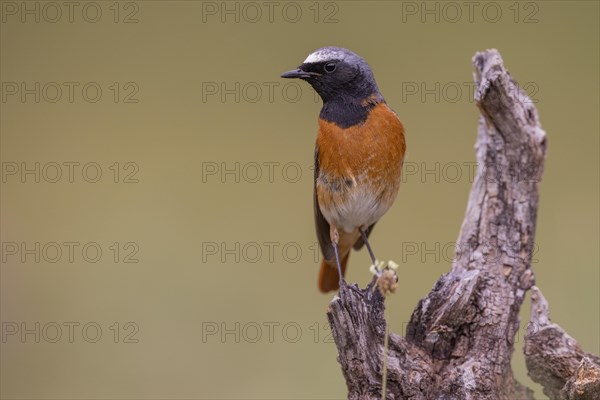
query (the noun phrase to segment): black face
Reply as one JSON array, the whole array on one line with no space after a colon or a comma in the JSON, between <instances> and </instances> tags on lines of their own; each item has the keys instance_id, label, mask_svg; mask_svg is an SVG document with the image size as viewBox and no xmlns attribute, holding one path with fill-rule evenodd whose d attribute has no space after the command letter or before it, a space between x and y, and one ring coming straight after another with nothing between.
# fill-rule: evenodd
<instances>
[{"instance_id":1,"label":"black face","mask_svg":"<svg viewBox=\"0 0 600 400\"><path fill-rule=\"evenodd\" d=\"M325 47L311 54L299 68L282 74L282 78L299 78L309 83L321 97L324 104L320 114L321 118L344 127L348 127L365 121L369 114L370 109L377 103L384 101L379 91L370 68L364 59L349 50L335 47Z\"/></svg>"},{"instance_id":2,"label":"black face","mask_svg":"<svg viewBox=\"0 0 600 400\"><path fill-rule=\"evenodd\" d=\"M302 64L299 68L300 70L315 73L307 77L300 77L306 81L317 91L324 101L332 100L336 97L357 97L355 98L368 97L371 93L365 93L365 79L358 68L350 65L340 60L332 60L316 63L308 63Z\"/></svg>"},{"instance_id":3,"label":"black face","mask_svg":"<svg viewBox=\"0 0 600 400\"><path fill-rule=\"evenodd\" d=\"M373 95L379 95L379 91L375 82L371 69L364 59L349 50L331 47L317 50L314 54L320 54L319 57L310 58L297 69L284 73L281 77L288 78L299 78L308 82L317 92L325 102L338 100L347 101L361 101Z\"/></svg>"}]
</instances>

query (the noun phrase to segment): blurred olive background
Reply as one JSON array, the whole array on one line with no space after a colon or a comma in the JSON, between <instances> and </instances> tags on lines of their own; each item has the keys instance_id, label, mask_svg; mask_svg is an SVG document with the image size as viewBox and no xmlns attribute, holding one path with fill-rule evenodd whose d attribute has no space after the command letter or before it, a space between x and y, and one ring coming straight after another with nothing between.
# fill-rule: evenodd
<instances>
[{"instance_id":1,"label":"blurred olive background","mask_svg":"<svg viewBox=\"0 0 600 400\"><path fill-rule=\"evenodd\" d=\"M312 158L320 104L306 83L285 81L278 74L298 66L310 52L326 44L348 47L367 59L389 104L398 112L407 129L408 156L412 171L406 178L396 204L375 228L371 239L378 256L401 263L400 290L388 300L390 328L401 333L415 305L448 268L470 190L469 163L473 163L478 111L472 100L472 55L487 48L499 49L510 72L535 100L549 143L541 194L533 268L539 285L550 303L552 320L562 325L588 352L600 353L599 243L599 5L596 1L478 2L471 15L462 3L359 1L273 3L162 1L76 3L70 20L68 6L45 6L44 2L3 2L1 32L1 158L4 166L1 199L2 264L1 269L1 396L8 399L61 398L180 399L344 399L346 389L324 315L331 296L318 293L312 201ZM544 398L539 387L528 379L522 355L523 335L530 310L526 303L513 362L516 376ZM368 255L363 251L352 254L347 279L363 285L370 281ZM34 169L39 162L40 183L22 168ZM40 21L22 11L39 7ZM54 184L57 163L62 175ZM69 162L75 174L69 182Z\"/></svg>"}]
</instances>

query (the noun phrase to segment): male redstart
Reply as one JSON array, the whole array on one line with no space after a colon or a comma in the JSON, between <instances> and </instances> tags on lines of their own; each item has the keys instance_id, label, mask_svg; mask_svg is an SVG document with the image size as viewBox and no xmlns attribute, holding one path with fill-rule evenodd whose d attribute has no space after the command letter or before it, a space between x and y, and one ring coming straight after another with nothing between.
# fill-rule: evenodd
<instances>
[{"instance_id":1,"label":"male redstart","mask_svg":"<svg viewBox=\"0 0 600 400\"><path fill-rule=\"evenodd\" d=\"M351 248L358 250L366 243L373 265L377 262L368 239L374 225L387 211L395 200L400 186L402 165L406 148L403 125L397 115L387 104L379 90L370 67L364 59L351 51L336 47L324 47L310 54L298 68L282 74L282 78L299 78L309 83L320 96L323 102L319 117L319 127L314 156L314 208L316 231L323 257L319 274L318 287L323 293L335 290L342 284Z\"/></svg>"}]
</instances>

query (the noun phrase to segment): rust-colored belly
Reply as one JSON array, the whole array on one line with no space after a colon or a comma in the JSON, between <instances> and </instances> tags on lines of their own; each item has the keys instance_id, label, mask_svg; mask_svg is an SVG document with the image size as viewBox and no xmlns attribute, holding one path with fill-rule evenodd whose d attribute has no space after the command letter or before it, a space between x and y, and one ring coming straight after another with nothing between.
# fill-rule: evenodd
<instances>
[{"instance_id":1,"label":"rust-colored belly","mask_svg":"<svg viewBox=\"0 0 600 400\"><path fill-rule=\"evenodd\" d=\"M351 232L362 226L366 227L377 221L391 206L397 194L401 178L401 171L405 150L404 128L396 114L384 103L380 103L372 109L368 118L364 123L344 129L334 124L323 120L319 121L320 126L317 144L320 169L316 184L318 202L324 217L330 224L347 232Z\"/></svg>"}]
</instances>

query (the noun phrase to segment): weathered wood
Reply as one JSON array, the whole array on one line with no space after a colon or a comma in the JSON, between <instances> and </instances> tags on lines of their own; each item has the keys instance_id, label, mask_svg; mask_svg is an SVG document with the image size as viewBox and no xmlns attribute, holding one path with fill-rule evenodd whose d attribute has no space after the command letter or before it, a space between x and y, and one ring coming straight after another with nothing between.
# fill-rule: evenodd
<instances>
[{"instance_id":1,"label":"weathered wood","mask_svg":"<svg viewBox=\"0 0 600 400\"><path fill-rule=\"evenodd\" d=\"M478 169L471 191L463 224L458 238L456 255L451 270L440 278L431 291L415 308L404 337L391 333L388 352L387 399L507 399L532 399L533 393L514 379L510 364L519 323L519 313L526 291L534 285L534 276L530 264L535 235L538 192L546 149L546 138L533 103L511 78L497 50L488 50L474 56L476 90L475 99L481 112L476 149ZM381 399L383 347L386 325L384 317L384 299L372 284L362 291L356 285L344 286L330 304L328 317L338 350L338 360L347 383L349 399ZM570 386L581 388L584 381L575 379ZM588 375L588 368L579 374Z\"/></svg>"},{"instance_id":2,"label":"weathered wood","mask_svg":"<svg viewBox=\"0 0 600 400\"><path fill-rule=\"evenodd\" d=\"M559 326L550 322L548 304L538 287L533 286L531 294L532 301L530 318L525 339L525 358L530 377L543 386L545 394L552 399L571 400L587 400L600 399L600 358L594 355L583 351L576 340L571 337Z\"/></svg>"}]
</instances>

